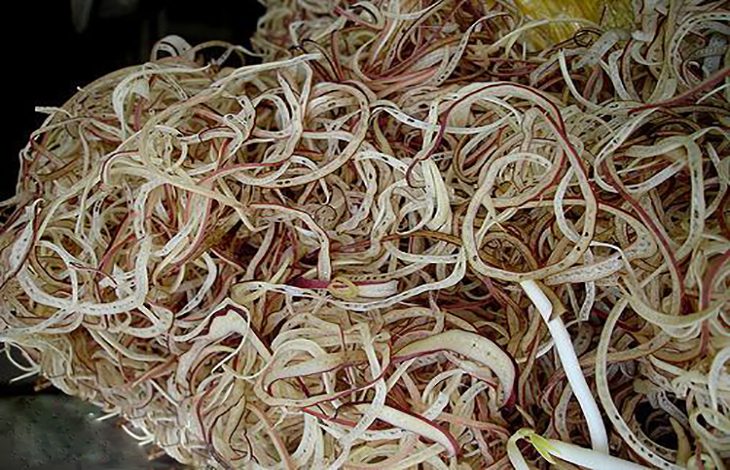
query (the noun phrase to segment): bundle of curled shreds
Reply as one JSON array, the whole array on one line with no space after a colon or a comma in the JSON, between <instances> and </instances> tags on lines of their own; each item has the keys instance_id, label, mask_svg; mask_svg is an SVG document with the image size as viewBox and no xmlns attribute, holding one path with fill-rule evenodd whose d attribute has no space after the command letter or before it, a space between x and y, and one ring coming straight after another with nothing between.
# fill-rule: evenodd
<instances>
[{"instance_id":1,"label":"bundle of curled shreds","mask_svg":"<svg viewBox=\"0 0 730 470\"><path fill-rule=\"evenodd\" d=\"M49 116L21 152L17 195L0 206L0 338L10 359L20 354L25 373L99 406L156 455L163 452L186 464L219 468L465 469L546 467L723 469L730 458L730 192L730 13L721 2L647 1L604 8L597 15L536 17L525 4L480 0L337 2L272 0L253 40L254 52L216 41L192 48L176 36L158 43L148 64L114 72L83 88L61 107L40 109Z\"/></svg>"}]
</instances>

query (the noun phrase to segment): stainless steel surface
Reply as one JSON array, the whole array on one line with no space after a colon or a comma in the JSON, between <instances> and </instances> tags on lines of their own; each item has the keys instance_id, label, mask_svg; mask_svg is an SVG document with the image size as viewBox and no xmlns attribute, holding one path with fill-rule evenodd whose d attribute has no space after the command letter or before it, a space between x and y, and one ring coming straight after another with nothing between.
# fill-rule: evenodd
<instances>
[{"instance_id":1,"label":"stainless steel surface","mask_svg":"<svg viewBox=\"0 0 730 470\"><path fill-rule=\"evenodd\" d=\"M72 470L92 470L163 469L182 468L169 460L149 461L144 450L135 441L116 425L113 419L102 422L95 420L101 414L95 407L80 400L59 394L40 394L23 396L6 396L0 399L0 468L18 470L39 470L43 469Z\"/></svg>"}]
</instances>

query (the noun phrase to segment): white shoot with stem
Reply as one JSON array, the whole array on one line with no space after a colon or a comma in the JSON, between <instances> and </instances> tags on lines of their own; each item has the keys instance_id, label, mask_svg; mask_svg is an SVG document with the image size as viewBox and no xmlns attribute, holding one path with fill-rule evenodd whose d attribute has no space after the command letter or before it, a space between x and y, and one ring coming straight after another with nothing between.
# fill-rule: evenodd
<instances>
[{"instance_id":1,"label":"white shoot with stem","mask_svg":"<svg viewBox=\"0 0 730 470\"><path fill-rule=\"evenodd\" d=\"M557 440L544 438L530 429L523 428L511 436L507 444L508 458L516 470L526 470L530 468L521 453L517 445L519 439L526 439L533 445L540 455L553 465L557 464L553 457L590 469L601 470L605 469L618 470L644 470L646 467L600 452Z\"/></svg>"},{"instance_id":2,"label":"white shoot with stem","mask_svg":"<svg viewBox=\"0 0 730 470\"><path fill-rule=\"evenodd\" d=\"M572 390L576 397L586 420L593 449L604 454L609 454L607 434L600 411L584 376L565 324L559 316L552 318L553 308L552 303L537 283L532 280L519 282L522 288L535 306L544 320L553 339L560 360Z\"/></svg>"}]
</instances>

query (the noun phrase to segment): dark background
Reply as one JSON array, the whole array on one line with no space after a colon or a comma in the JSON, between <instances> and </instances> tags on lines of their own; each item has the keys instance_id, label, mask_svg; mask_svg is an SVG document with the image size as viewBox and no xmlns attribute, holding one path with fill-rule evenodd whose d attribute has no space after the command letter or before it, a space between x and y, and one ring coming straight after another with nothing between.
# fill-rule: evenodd
<instances>
[{"instance_id":1,"label":"dark background","mask_svg":"<svg viewBox=\"0 0 730 470\"><path fill-rule=\"evenodd\" d=\"M263 7L255 0L94 0L88 23L83 32L78 32L72 20L71 0L26 0L14 3L5 12L6 25L2 30L0 57L3 65L2 106L4 111L0 155L0 201L14 195L18 168L18 152L26 143L30 133L39 126L43 118L33 110L37 106L60 106L74 93L76 89L111 71L146 60L155 41L169 34L178 34L193 44L212 39L221 39L248 46L248 39L255 29L257 19L264 11Z\"/></svg>"}]
</instances>

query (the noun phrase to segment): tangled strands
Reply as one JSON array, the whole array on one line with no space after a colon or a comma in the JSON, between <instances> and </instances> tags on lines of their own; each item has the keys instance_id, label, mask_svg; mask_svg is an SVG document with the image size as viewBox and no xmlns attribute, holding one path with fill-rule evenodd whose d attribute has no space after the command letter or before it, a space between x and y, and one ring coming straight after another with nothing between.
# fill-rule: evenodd
<instances>
[{"instance_id":1,"label":"tangled strands","mask_svg":"<svg viewBox=\"0 0 730 470\"><path fill-rule=\"evenodd\" d=\"M46 108L49 117L22 152L17 195L1 205L0 340L26 357L25 377L39 373L60 390L95 403L129 423L130 434L185 463L226 468L470 468L542 465L557 459L595 468L638 468L632 461L661 468L721 468L730 456L729 292L728 159L728 12L715 4L646 2L631 33L589 24L564 43L537 52L532 44L555 20L530 21L508 4L480 2L368 2L324 8L302 1L272 3L255 39L264 64L230 67L244 50L216 42L192 48L175 37L161 43L151 63L115 72L85 87L61 108ZM223 55L205 66L195 60L223 47ZM593 393L609 423L605 428Z\"/></svg>"}]
</instances>

